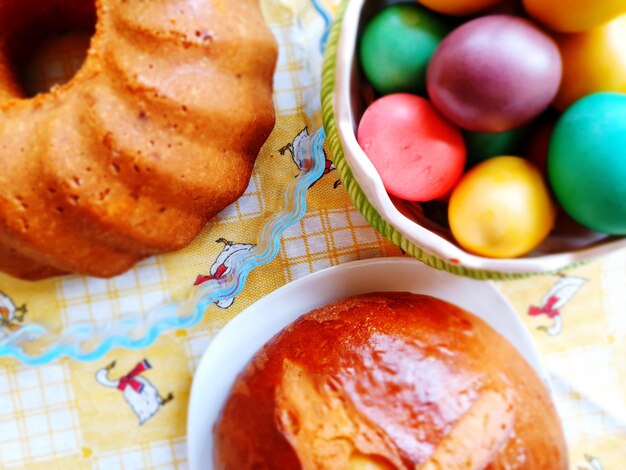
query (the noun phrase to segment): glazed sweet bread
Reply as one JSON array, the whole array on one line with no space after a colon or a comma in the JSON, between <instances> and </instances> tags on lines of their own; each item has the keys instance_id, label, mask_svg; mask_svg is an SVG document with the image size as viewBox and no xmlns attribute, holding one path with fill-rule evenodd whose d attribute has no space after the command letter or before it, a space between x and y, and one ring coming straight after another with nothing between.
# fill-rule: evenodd
<instances>
[{"instance_id":1,"label":"glazed sweet bread","mask_svg":"<svg viewBox=\"0 0 626 470\"><path fill-rule=\"evenodd\" d=\"M238 198L246 189L257 154L273 128L275 117L272 98L272 81L277 55L277 45L261 14L259 0L0 0L0 207L0 270L21 278L38 279L66 272L107 277L123 272L144 257L179 249L190 243L214 215ZM85 64L70 82L31 98L24 95L18 76L20 58L28 55L46 36L69 29L95 27Z\"/></svg>"},{"instance_id":2,"label":"glazed sweet bread","mask_svg":"<svg viewBox=\"0 0 626 470\"><path fill-rule=\"evenodd\" d=\"M280 333L258 352L235 382L214 430L214 461L216 469L341 469L382 470L397 469L440 470L519 469L566 470L568 462L563 432L548 392L540 379L513 346L480 319L450 304L431 297L404 293L380 293L355 297L332 303L305 315Z\"/></svg>"}]
</instances>

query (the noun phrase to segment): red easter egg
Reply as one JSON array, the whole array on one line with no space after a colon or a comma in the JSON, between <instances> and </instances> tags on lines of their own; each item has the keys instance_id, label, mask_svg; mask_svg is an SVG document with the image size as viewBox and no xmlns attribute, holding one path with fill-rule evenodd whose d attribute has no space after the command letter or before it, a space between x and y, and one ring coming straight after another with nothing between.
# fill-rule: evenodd
<instances>
[{"instance_id":1,"label":"red easter egg","mask_svg":"<svg viewBox=\"0 0 626 470\"><path fill-rule=\"evenodd\" d=\"M370 105L362 117L358 131L358 142L379 173L386 189L389 194L408 201L427 201L444 197L449 193L462 175L466 159L465 143L461 132L441 115L430 102L423 98L409 94L392 94L379 99Z\"/></svg>"}]
</instances>

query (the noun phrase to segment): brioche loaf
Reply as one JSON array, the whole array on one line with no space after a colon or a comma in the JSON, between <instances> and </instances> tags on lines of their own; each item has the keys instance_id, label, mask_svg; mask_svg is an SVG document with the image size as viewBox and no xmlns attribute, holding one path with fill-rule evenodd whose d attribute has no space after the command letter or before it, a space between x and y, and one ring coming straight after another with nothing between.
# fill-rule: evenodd
<instances>
[{"instance_id":1,"label":"brioche loaf","mask_svg":"<svg viewBox=\"0 0 626 470\"><path fill-rule=\"evenodd\" d=\"M280 333L260 350L236 380L215 430L215 469L446 469L566 469L568 464L563 434L549 394L539 377L511 344L480 319L448 303L431 297L406 293L375 293L337 301L303 316Z\"/></svg>"}]
</instances>

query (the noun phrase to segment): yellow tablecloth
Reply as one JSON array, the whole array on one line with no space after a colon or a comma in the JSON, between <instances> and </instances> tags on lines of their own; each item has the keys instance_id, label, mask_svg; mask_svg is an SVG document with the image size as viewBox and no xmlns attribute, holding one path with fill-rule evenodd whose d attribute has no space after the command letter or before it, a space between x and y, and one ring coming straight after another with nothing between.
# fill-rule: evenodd
<instances>
[{"instance_id":1,"label":"yellow tablecloth","mask_svg":"<svg viewBox=\"0 0 626 470\"><path fill-rule=\"evenodd\" d=\"M0 468L38 468L153 469L186 468L186 416L191 379L199 360L216 333L232 317L275 288L320 269L362 258L402 255L400 251L371 229L354 207L331 168L309 191L307 216L284 235L278 259L252 273L244 292L233 301L210 307L202 323L190 331L179 330L162 336L154 345L142 351L115 350L96 363L82 364L67 359L34 369L6 359L0 361ZM182 295L178 286L205 272L229 243L253 244L262 224L281 199L280 183L298 174L297 164L291 161L291 146L298 135L320 127L319 108L311 105L319 91L319 61L304 56L326 25L310 0L262 0L264 11L282 47L276 78L277 128L260 156L254 179L243 199L223 213L192 246L178 254L147 261L128 274L110 282L69 277L33 284L18 282L0 274L0 291L18 306L25 304L30 315L47 315L34 320L56 322L112 320L128 304L143 307ZM529 328L553 377L554 396L566 430L573 469L626 469L626 252L621 252L561 276L549 276L498 284ZM148 381L143 389L157 392L162 399L150 410L125 401L122 387L141 387L138 377ZM327 0L324 7L334 12L338 2ZM19 327L20 311L16 311L12 321ZM106 366L116 361L105 380Z\"/></svg>"}]
</instances>

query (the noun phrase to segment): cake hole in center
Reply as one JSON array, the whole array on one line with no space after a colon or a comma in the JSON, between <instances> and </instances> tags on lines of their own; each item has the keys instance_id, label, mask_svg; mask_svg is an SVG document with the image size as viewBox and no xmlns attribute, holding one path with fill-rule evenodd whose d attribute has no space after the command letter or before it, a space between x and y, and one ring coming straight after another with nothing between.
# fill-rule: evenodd
<instances>
[{"instance_id":1,"label":"cake hole in center","mask_svg":"<svg viewBox=\"0 0 626 470\"><path fill-rule=\"evenodd\" d=\"M48 92L54 87L69 82L85 62L92 37L96 28L96 0L21 0L2 5L0 19L0 29L9 30L1 52L5 54L9 64L12 81L8 89L16 89L15 93L24 97L32 97L38 94Z\"/></svg>"},{"instance_id":2,"label":"cake hole in center","mask_svg":"<svg viewBox=\"0 0 626 470\"><path fill-rule=\"evenodd\" d=\"M19 82L26 95L32 97L38 94L49 92L53 87L64 84L70 81L84 64L90 44L92 36L91 32L71 31L66 33L46 38L34 52L24 61L19 74Z\"/></svg>"}]
</instances>

